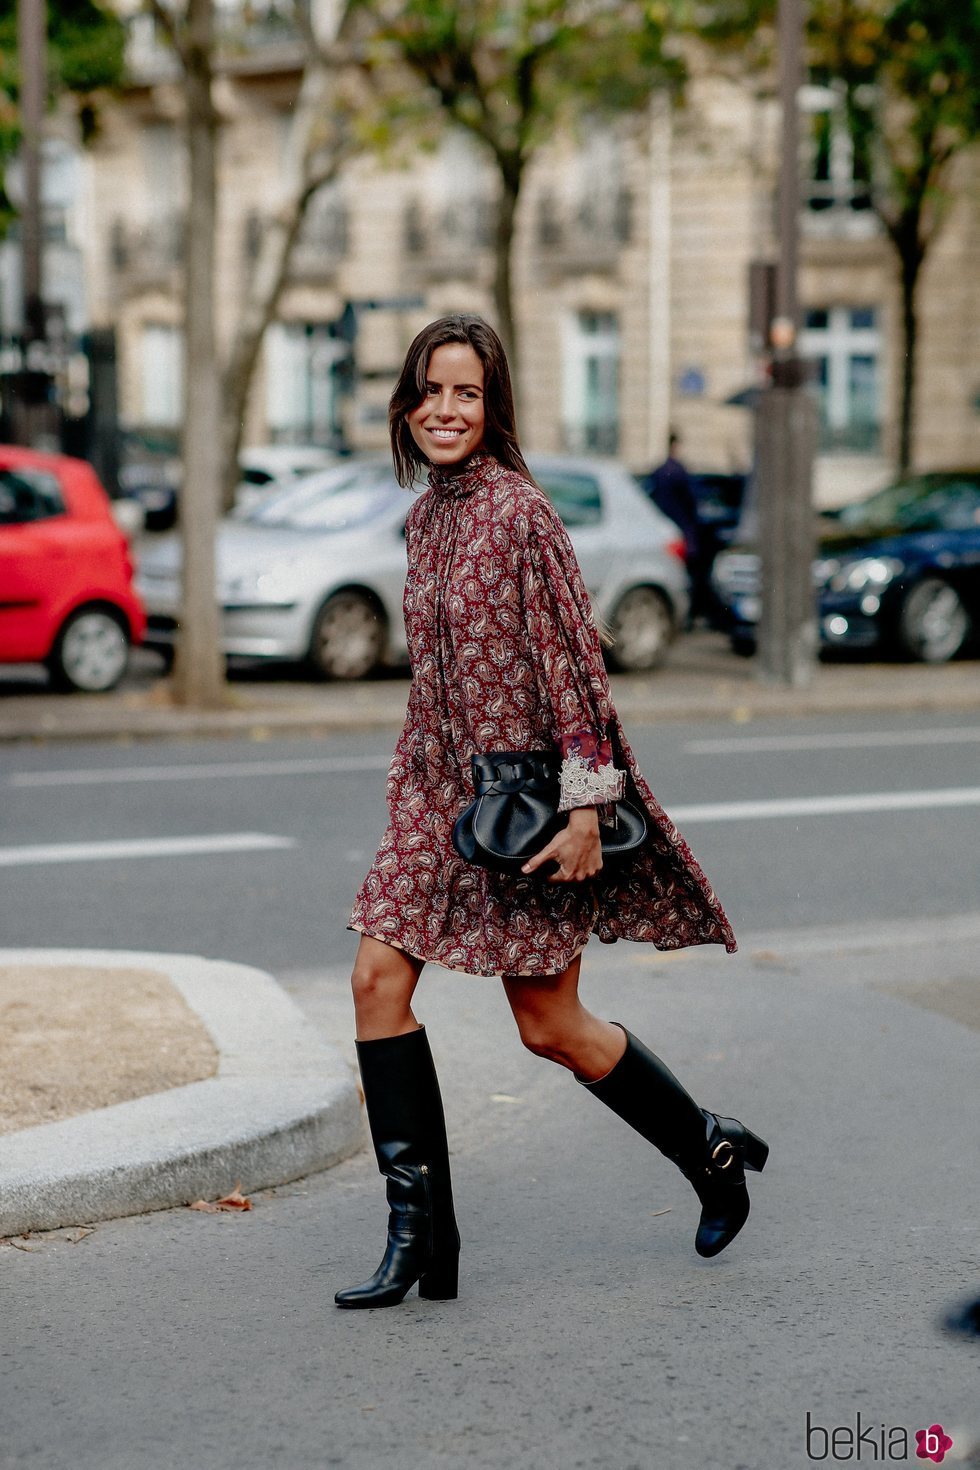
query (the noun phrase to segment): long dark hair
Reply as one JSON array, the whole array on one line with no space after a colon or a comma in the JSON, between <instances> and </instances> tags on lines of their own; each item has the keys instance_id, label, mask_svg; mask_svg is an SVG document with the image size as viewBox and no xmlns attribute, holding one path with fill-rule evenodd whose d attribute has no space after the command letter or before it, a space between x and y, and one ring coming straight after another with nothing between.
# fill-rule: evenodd
<instances>
[{"instance_id":1,"label":"long dark hair","mask_svg":"<svg viewBox=\"0 0 980 1470\"><path fill-rule=\"evenodd\" d=\"M483 444L498 461L533 481L518 442L512 384L504 347L496 331L480 316L459 314L442 317L426 326L415 338L408 349L403 367L389 403L389 426L395 470L399 484L408 488L419 478L427 461L412 436L406 417L419 406L425 397L428 368L432 354L439 346L457 343L471 345L483 364L485 425Z\"/></svg>"}]
</instances>

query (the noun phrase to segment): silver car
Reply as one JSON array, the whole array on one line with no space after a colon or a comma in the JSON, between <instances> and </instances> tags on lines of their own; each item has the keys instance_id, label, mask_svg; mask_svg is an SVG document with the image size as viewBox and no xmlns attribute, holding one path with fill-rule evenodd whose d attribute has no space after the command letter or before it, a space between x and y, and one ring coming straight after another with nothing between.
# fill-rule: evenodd
<instances>
[{"instance_id":1,"label":"silver car","mask_svg":"<svg viewBox=\"0 0 980 1470\"><path fill-rule=\"evenodd\" d=\"M228 656L305 663L319 676L350 681L408 659L401 605L406 571L404 521L414 494L397 486L389 459L352 460L298 482L252 510L226 519L219 528L217 547L218 588L223 610L223 648ZM530 468L569 530L596 612L606 621L615 639L608 661L621 670L642 671L658 667L688 613L688 583L683 541L675 525L657 510L624 467L611 461L588 458L530 456ZM180 605L180 543L168 536L143 551L137 585L148 612L146 644L169 656L177 636Z\"/></svg>"}]
</instances>

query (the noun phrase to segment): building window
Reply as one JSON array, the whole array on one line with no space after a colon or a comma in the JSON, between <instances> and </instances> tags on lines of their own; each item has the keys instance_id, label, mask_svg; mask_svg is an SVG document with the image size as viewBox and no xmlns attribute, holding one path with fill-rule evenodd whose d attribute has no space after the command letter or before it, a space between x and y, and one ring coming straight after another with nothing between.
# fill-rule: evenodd
<instances>
[{"instance_id":1,"label":"building window","mask_svg":"<svg viewBox=\"0 0 980 1470\"><path fill-rule=\"evenodd\" d=\"M331 336L327 323L274 323L265 335L266 391L266 408L269 437L274 442L331 445L338 439L336 364L347 355L346 346Z\"/></svg>"},{"instance_id":2,"label":"building window","mask_svg":"<svg viewBox=\"0 0 980 1470\"><path fill-rule=\"evenodd\" d=\"M809 115L809 156L808 177L804 185L806 232L811 235L831 234L861 237L875 233L879 226L872 207L872 141L874 129L873 98L866 97L867 87L851 91L838 79L827 83L810 85L802 89L802 106Z\"/></svg>"},{"instance_id":3,"label":"building window","mask_svg":"<svg viewBox=\"0 0 980 1470\"><path fill-rule=\"evenodd\" d=\"M180 329L170 325L149 324L143 327L141 348L142 360L142 421L145 425L160 428L178 428L183 417L183 343Z\"/></svg>"},{"instance_id":4,"label":"building window","mask_svg":"<svg viewBox=\"0 0 980 1470\"><path fill-rule=\"evenodd\" d=\"M881 341L874 306L812 308L806 311L800 343L802 355L814 364L814 384L820 408L821 449L873 453L880 448L880 375Z\"/></svg>"},{"instance_id":5,"label":"building window","mask_svg":"<svg viewBox=\"0 0 980 1470\"><path fill-rule=\"evenodd\" d=\"M612 454L617 452L619 444L619 376L620 338L617 317L611 312L581 311L566 320L563 359L563 439L566 448L573 452L591 451Z\"/></svg>"}]
</instances>

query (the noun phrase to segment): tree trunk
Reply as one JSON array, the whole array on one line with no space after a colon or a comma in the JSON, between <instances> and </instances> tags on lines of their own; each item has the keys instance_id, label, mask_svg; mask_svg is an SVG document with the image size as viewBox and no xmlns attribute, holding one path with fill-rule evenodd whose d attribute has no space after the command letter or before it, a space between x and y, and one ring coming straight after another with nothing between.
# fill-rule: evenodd
<instances>
[{"instance_id":1,"label":"tree trunk","mask_svg":"<svg viewBox=\"0 0 980 1470\"><path fill-rule=\"evenodd\" d=\"M216 160L217 121L212 98L213 35L214 23L213 0L188 0L186 42L182 50L189 170L189 198L185 258L185 396L182 444L183 474L181 517L183 576L180 637L175 670L175 696L180 704L214 708L224 702L224 664L216 583L215 546L220 477L221 441L215 429L220 420L221 398L216 342L214 273L217 200Z\"/></svg>"},{"instance_id":2,"label":"tree trunk","mask_svg":"<svg viewBox=\"0 0 980 1470\"><path fill-rule=\"evenodd\" d=\"M498 158L501 182L501 191L496 219L495 240L494 299L499 333L508 357L518 417L521 406L520 353L513 294L512 262L514 251L516 216L522 180L522 168L512 161Z\"/></svg>"},{"instance_id":3,"label":"tree trunk","mask_svg":"<svg viewBox=\"0 0 980 1470\"><path fill-rule=\"evenodd\" d=\"M223 379L221 448L222 458L221 504L224 511L232 509L239 480L239 460L249 394L266 329L274 319L285 285L293 246L300 232L311 195L306 195L301 205L286 216L279 214L264 224L259 253L237 326L230 359Z\"/></svg>"},{"instance_id":4,"label":"tree trunk","mask_svg":"<svg viewBox=\"0 0 980 1470\"><path fill-rule=\"evenodd\" d=\"M320 59L308 60L293 115L283 165L283 199L277 212L263 224L258 251L246 290L223 383L222 444L222 507L231 510L238 481L238 465L249 393L266 330L274 319L287 281L291 255L316 192L335 177L348 152L346 138L337 137L327 159L312 165L316 136L330 107L331 71Z\"/></svg>"},{"instance_id":5,"label":"tree trunk","mask_svg":"<svg viewBox=\"0 0 980 1470\"><path fill-rule=\"evenodd\" d=\"M900 252L901 269L902 331L902 361L899 433L898 470L904 475L912 465L914 449L915 411L915 394L917 367L918 326L916 293L923 257L917 241L915 248Z\"/></svg>"}]
</instances>

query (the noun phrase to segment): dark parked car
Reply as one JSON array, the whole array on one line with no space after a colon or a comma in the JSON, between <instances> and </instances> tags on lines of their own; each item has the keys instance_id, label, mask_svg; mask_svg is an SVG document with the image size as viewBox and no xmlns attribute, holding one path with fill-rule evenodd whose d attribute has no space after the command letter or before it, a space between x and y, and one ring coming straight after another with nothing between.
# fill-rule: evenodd
<instances>
[{"instance_id":1,"label":"dark parked car","mask_svg":"<svg viewBox=\"0 0 980 1470\"><path fill-rule=\"evenodd\" d=\"M903 479L861 500L820 516L818 554L813 567L819 602L819 628L822 645L829 648L878 649L925 662L946 662L968 647L980 630L980 469L928 473ZM714 588L729 612L732 643L738 652L752 652L761 609L758 552L751 544L732 547L718 556L713 573Z\"/></svg>"}]
</instances>

